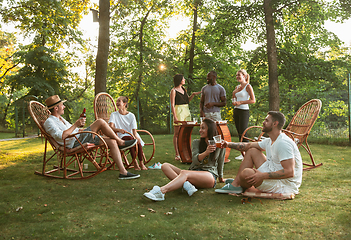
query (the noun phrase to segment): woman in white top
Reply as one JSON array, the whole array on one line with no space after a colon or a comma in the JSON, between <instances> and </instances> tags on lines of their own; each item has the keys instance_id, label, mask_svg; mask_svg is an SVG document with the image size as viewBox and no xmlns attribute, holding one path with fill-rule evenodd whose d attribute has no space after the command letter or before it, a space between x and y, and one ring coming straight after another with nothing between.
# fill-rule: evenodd
<instances>
[{"instance_id":1,"label":"woman in white top","mask_svg":"<svg viewBox=\"0 0 351 240\"><path fill-rule=\"evenodd\" d=\"M133 113L127 111L128 105L128 97L122 96L116 100L116 104L118 111L112 113L110 117L109 124L112 129L118 134L118 136L124 140L129 140L134 138L125 132L127 131L132 134L137 139L138 153L138 157L140 164L140 168L136 160L134 162L134 170L148 170L144 164L143 159L143 153L142 146L144 146L144 143L139 135L136 130L137 128L137 124L135 116ZM135 149L131 147L131 154L134 159L135 153Z\"/></svg>"},{"instance_id":2,"label":"woman in white top","mask_svg":"<svg viewBox=\"0 0 351 240\"><path fill-rule=\"evenodd\" d=\"M240 83L234 90L232 95L233 99L232 103L234 106L234 112L233 116L235 124L239 137L239 142L243 133L248 126L250 114L249 109L249 104L255 104L255 97L254 92L252 87L249 83L250 77L246 70L242 69L237 72L236 77L237 81ZM237 159L242 160L242 154L235 158ZM243 142L248 142L248 140L244 138Z\"/></svg>"}]
</instances>

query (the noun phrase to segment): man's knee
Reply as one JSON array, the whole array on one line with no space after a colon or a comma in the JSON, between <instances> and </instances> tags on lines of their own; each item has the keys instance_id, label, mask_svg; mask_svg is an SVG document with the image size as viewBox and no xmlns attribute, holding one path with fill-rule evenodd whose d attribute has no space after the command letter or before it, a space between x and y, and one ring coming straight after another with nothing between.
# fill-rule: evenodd
<instances>
[{"instance_id":1,"label":"man's knee","mask_svg":"<svg viewBox=\"0 0 351 240\"><path fill-rule=\"evenodd\" d=\"M106 121L100 118L95 121L95 122L101 126L101 125L105 125L108 123Z\"/></svg>"},{"instance_id":2,"label":"man's knee","mask_svg":"<svg viewBox=\"0 0 351 240\"><path fill-rule=\"evenodd\" d=\"M252 168L246 168L240 173L240 177L243 179L244 179L249 176L253 175L255 172Z\"/></svg>"},{"instance_id":3,"label":"man's knee","mask_svg":"<svg viewBox=\"0 0 351 240\"><path fill-rule=\"evenodd\" d=\"M247 150L245 154L255 155L261 153L261 151L259 149L255 148L251 148Z\"/></svg>"}]
</instances>

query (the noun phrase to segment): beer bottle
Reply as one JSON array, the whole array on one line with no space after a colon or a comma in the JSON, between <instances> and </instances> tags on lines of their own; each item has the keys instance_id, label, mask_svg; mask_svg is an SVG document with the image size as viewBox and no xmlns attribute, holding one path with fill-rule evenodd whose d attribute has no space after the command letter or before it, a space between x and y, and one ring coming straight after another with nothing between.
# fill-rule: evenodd
<instances>
[{"instance_id":1,"label":"beer bottle","mask_svg":"<svg viewBox=\"0 0 351 240\"><path fill-rule=\"evenodd\" d=\"M84 108L82 113L80 114L80 118L86 118L86 108ZM85 126L83 125L79 126L81 127Z\"/></svg>"}]
</instances>

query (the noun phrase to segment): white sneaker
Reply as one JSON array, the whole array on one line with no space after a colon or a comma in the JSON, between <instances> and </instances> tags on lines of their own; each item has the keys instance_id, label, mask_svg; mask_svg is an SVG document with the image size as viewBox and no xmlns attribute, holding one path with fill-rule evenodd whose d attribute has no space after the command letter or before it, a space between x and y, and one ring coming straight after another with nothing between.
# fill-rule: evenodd
<instances>
[{"instance_id":1,"label":"white sneaker","mask_svg":"<svg viewBox=\"0 0 351 240\"><path fill-rule=\"evenodd\" d=\"M146 197L154 201L162 201L166 198L164 198L165 194L162 193L160 189L160 187L155 185L151 191L143 194Z\"/></svg>"},{"instance_id":2,"label":"white sneaker","mask_svg":"<svg viewBox=\"0 0 351 240\"><path fill-rule=\"evenodd\" d=\"M243 157L241 153L240 155L234 158L237 160L243 160L244 157Z\"/></svg>"},{"instance_id":3,"label":"white sneaker","mask_svg":"<svg viewBox=\"0 0 351 240\"><path fill-rule=\"evenodd\" d=\"M194 195L192 194L198 191L198 189L188 181L186 181L183 185L184 190L186 190L189 196L190 196Z\"/></svg>"}]
</instances>

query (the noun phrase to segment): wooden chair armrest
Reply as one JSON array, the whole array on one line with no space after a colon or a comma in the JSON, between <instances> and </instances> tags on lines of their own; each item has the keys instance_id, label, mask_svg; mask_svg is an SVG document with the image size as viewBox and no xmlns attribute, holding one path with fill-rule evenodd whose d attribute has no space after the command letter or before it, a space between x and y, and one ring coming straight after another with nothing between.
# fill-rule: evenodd
<instances>
[{"instance_id":1,"label":"wooden chair armrest","mask_svg":"<svg viewBox=\"0 0 351 240\"><path fill-rule=\"evenodd\" d=\"M88 149L94 148L94 147L103 145L107 150L108 148L107 144L105 141L102 136L101 136L95 132L91 131L83 131L67 136L64 140L64 152L70 153L78 151L81 149L85 151ZM76 135L80 134L82 133L88 133L95 134L100 140L101 144L99 145L97 145L89 143L80 143L80 146L78 146L74 148L71 149L66 147L66 139L74 137L77 141L78 139Z\"/></svg>"}]
</instances>

